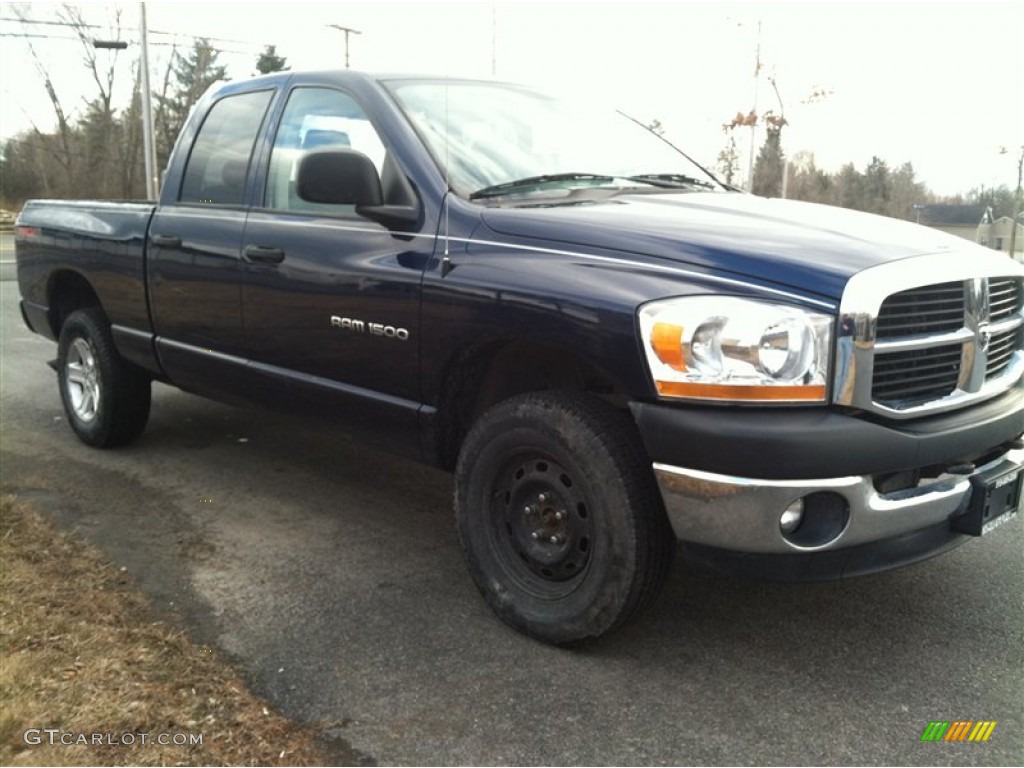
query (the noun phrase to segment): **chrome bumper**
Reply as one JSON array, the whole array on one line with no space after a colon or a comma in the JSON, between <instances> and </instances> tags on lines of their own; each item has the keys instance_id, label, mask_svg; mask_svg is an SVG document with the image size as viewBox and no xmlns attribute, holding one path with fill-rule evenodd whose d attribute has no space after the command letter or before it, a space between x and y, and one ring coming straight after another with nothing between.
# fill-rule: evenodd
<instances>
[{"instance_id":1,"label":"chrome bumper","mask_svg":"<svg viewBox=\"0 0 1024 768\"><path fill-rule=\"evenodd\" d=\"M881 541L939 524L966 510L972 490L971 476L985 472L1024 466L1024 449L1013 449L986 465L977 467L971 475L944 475L922 481L917 487L888 494L876 492L870 475L801 480L765 480L723 475L655 463L654 470L671 524L678 540L741 553L784 554L841 549ZM845 526L835 538L820 546L806 547L795 545L784 537L780 528L780 515L795 501L816 492L829 492L843 496L849 508L849 516Z\"/></svg>"}]
</instances>

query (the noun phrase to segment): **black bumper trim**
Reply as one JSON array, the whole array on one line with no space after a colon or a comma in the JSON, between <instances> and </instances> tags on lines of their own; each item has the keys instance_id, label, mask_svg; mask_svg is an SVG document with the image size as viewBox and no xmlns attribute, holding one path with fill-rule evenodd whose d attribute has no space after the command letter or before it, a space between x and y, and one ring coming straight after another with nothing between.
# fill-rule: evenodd
<instances>
[{"instance_id":1,"label":"black bumper trim","mask_svg":"<svg viewBox=\"0 0 1024 768\"><path fill-rule=\"evenodd\" d=\"M50 325L49 314L49 307L28 300L22 299L20 303L20 308L23 320L28 329L47 338L55 341L56 338Z\"/></svg>"},{"instance_id":2,"label":"black bumper trim","mask_svg":"<svg viewBox=\"0 0 1024 768\"><path fill-rule=\"evenodd\" d=\"M723 474L766 479L799 479L869 475L953 463L974 458L1009 444L1024 432L1024 389L1019 385L997 398L956 412L905 422L878 423L828 409L690 407L634 402L629 404L652 462Z\"/></svg>"},{"instance_id":3,"label":"black bumper trim","mask_svg":"<svg viewBox=\"0 0 1024 768\"><path fill-rule=\"evenodd\" d=\"M931 558L956 547L974 538L952 531L949 521L888 539L841 549L787 554L740 553L686 542L682 543L684 555L690 560L729 574L760 580L791 582L826 581L873 574L905 566Z\"/></svg>"}]
</instances>

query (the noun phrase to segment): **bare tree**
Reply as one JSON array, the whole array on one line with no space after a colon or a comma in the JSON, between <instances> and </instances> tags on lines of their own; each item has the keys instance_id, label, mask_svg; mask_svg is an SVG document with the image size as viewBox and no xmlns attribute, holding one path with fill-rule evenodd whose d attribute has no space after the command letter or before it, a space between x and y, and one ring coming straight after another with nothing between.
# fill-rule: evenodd
<instances>
[{"instance_id":1,"label":"bare tree","mask_svg":"<svg viewBox=\"0 0 1024 768\"><path fill-rule=\"evenodd\" d=\"M66 24L77 36L82 46L83 62L89 71L99 91L99 99L103 113L109 117L113 117L112 100L120 49L114 48L108 58L105 66L99 61L95 34L89 30L94 27L85 22L80 7L65 3L57 17ZM121 17L123 12L119 6L113 6L111 11L110 40L120 40L122 33ZM83 95L83 99L88 105L88 101Z\"/></svg>"},{"instance_id":2,"label":"bare tree","mask_svg":"<svg viewBox=\"0 0 1024 768\"><path fill-rule=\"evenodd\" d=\"M45 133L32 121L33 131L40 144L46 147L63 169L66 178L70 177L72 169L71 126L67 113L56 92L50 73L36 49L30 37L26 36L26 42L35 68L43 81L45 90L56 118L58 131L55 137L51 134ZM16 5L11 8L24 27L29 23L25 6ZM50 185L44 170L40 169L44 176L47 195L51 194Z\"/></svg>"},{"instance_id":3,"label":"bare tree","mask_svg":"<svg viewBox=\"0 0 1024 768\"><path fill-rule=\"evenodd\" d=\"M116 87L123 64L119 49L97 50L96 38L104 38L120 42L123 33L122 10L116 6L108 7L107 26L88 23L81 7L66 3L56 11L56 24L70 31L79 44L81 59L97 90L82 96L80 110L59 96L49 69L30 37L26 37L30 58L41 78L56 119L56 130L46 130L33 122L34 141L45 152L35 153L44 193L73 197L83 193L98 197L131 196L134 190L133 176L139 153L139 142L132 137L139 131L129 122L140 117L138 111L130 115L131 107L123 114L118 114ZM36 22L27 15L31 7L11 6L24 28Z\"/></svg>"}]
</instances>

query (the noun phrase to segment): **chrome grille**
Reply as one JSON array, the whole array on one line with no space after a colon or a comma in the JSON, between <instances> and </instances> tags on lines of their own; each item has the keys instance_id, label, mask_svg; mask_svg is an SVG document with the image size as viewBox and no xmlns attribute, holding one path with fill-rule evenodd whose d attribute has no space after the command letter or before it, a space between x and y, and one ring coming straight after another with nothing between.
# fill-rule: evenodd
<instances>
[{"instance_id":1,"label":"chrome grille","mask_svg":"<svg viewBox=\"0 0 1024 768\"><path fill-rule=\"evenodd\" d=\"M1004 372L1010 364L1012 356L1015 350L1024 348L1021 342L1021 332L1019 328L993 335L987 351L986 378L992 379Z\"/></svg>"},{"instance_id":2,"label":"chrome grille","mask_svg":"<svg viewBox=\"0 0 1024 768\"><path fill-rule=\"evenodd\" d=\"M973 252L916 257L868 269L850 278L840 306L840 332L833 390L834 402L893 418L904 419L955 409L998 395L1018 383L1024 375L1024 269L1008 259Z\"/></svg>"},{"instance_id":3,"label":"chrome grille","mask_svg":"<svg viewBox=\"0 0 1024 768\"><path fill-rule=\"evenodd\" d=\"M948 345L927 349L920 349L877 356L875 360L872 394L874 400L892 406L899 404L919 403L947 396L953 392L959 379L962 353L961 345Z\"/></svg>"},{"instance_id":4,"label":"chrome grille","mask_svg":"<svg viewBox=\"0 0 1024 768\"><path fill-rule=\"evenodd\" d=\"M872 400L890 407L905 407L950 395L956 388L960 375L962 348L960 344L898 351L878 355L875 360L872 387ZM880 342L954 332L964 327L966 307L965 282L957 281L909 289L893 294L884 300L879 310L876 327L876 337Z\"/></svg>"},{"instance_id":5,"label":"chrome grille","mask_svg":"<svg viewBox=\"0 0 1024 768\"><path fill-rule=\"evenodd\" d=\"M991 322L997 322L1011 317L1021 311L1024 294L1020 280L1007 279L994 279L990 281L990 287L989 291L990 315Z\"/></svg>"},{"instance_id":6,"label":"chrome grille","mask_svg":"<svg viewBox=\"0 0 1024 768\"><path fill-rule=\"evenodd\" d=\"M896 338L913 335L937 333L959 329L964 325L965 293L963 282L952 282L903 291L890 296L882 303L877 322L877 337L882 338Z\"/></svg>"}]
</instances>

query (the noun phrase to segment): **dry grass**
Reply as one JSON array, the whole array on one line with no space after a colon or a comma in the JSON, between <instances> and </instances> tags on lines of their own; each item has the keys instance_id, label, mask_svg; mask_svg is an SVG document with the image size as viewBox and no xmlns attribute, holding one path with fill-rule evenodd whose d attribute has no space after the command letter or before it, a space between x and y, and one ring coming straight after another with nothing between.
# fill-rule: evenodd
<instances>
[{"instance_id":1,"label":"dry grass","mask_svg":"<svg viewBox=\"0 0 1024 768\"><path fill-rule=\"evenodd\" d=\"M207 649L195 647L185 635L153 620L146 600L92 547L46 522L30 506L9 496L0 500L0 722L0 765L319 765L328 762L313 732L270 711L266 704L248 691L236 673ZM41 732L39 745L25 744L25 730L58 728L66 741L99 734L119 742L122 734L135 734L135 744L48 745L49 735ZM158 734L202 736L200 745L154 744ZM144 746L137 734L150 734Z\"/></svg>"}]
</instances>

